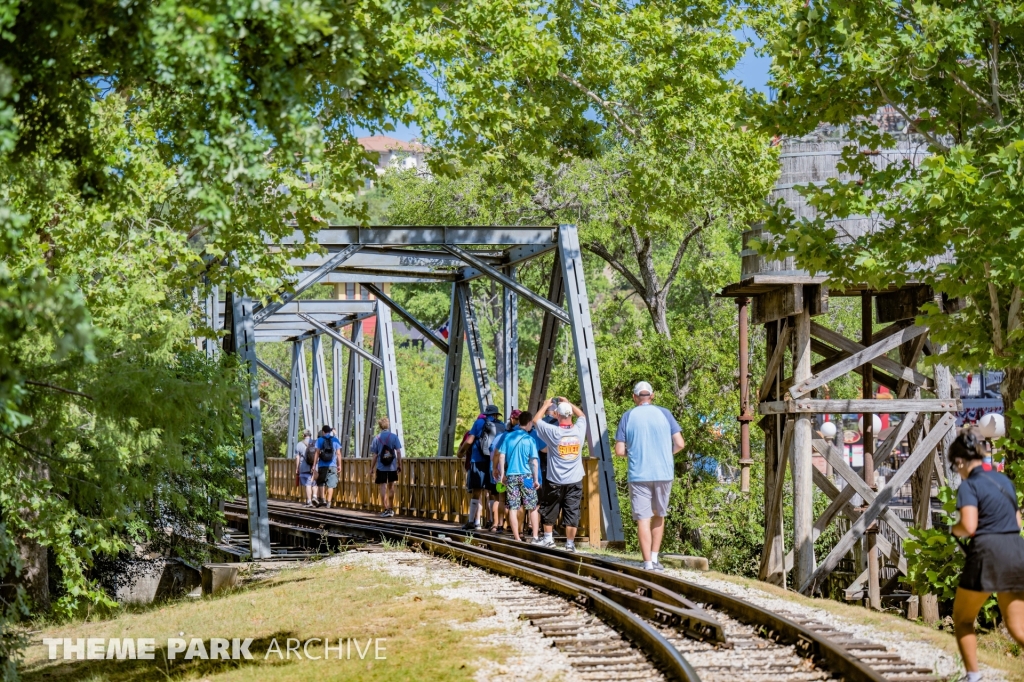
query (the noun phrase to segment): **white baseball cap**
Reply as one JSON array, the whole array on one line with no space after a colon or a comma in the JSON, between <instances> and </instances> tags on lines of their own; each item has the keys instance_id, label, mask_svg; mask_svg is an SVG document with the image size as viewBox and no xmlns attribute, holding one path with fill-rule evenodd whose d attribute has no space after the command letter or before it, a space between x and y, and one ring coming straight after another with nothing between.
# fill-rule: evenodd
<instances>
[{"instance_id":1,"label":"white baseball cap","mask_svg":"<svg viewBox=\"0 0 1024 682\"><path fill-rule=\"evenodd\" d=\"M653 395L653 389L650 383L646 381L640 381L634 386L633 391L633 395L640 396L645 394L649 395Z\"/></svg>"},{"instance_id":2,"label":"white baseball cap","mask_svg":"<svg viewBox=\"0 0 1024 682\"><path fill-rule=\"evenodd\" d=\"M573 412L572 406L567 402L563 401L558 404L557 408L557 412L560 417L568 417L572 416Z\"/></svg>"}]
</instances>

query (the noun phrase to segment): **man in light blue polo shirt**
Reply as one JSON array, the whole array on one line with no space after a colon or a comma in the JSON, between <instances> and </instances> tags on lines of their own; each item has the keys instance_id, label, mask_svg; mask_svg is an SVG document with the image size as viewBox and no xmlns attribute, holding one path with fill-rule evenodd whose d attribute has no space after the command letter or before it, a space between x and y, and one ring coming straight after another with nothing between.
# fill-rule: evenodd
<instances>
[{"instance_id":1,"label":"man in light blue polo shirt","mask_svg":"<svg viewBox=\"0 0 1024 682\"><path fill-rule=\"evenodd\" d=\"M638 534L645 568L649 570L663 570L658 558L674 473L674 454L683 449L684 445L681 429L673 415L665 408L652 404L653 390L649 382L641 381L634 386L632 398L636 406L625 413L618 424L615 439L615 456L628 457L628 482L634 521L638 523Z\"/></svg>"}]
</instances>

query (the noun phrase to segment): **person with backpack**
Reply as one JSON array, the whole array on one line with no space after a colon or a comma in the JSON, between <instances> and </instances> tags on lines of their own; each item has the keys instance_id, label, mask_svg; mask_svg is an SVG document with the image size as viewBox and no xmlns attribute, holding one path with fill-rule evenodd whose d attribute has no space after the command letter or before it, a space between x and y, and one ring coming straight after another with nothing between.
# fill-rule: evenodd
<instances>
[{"instance_id":1,"label":"person with backpack","mask_svg":"<svg viewBox=\"0 0 1024 682\"><path fill-rule=\"evenodd\" d=\"M340 456L341 446L340 441L332 434L333 428L326 424L315 444L314 469L317 473L317 484L319 488L320 500L317 506L331 506L333 493L338 484L338 460Z\"/></svg>"},{"instance_id":2,"label":"person with backpack","mask_svg":"<svg viewBox=\"0 0 1024 682\"><path fill-rule=\"evenodd\" d=\"M957 507L961 518L950 528L951 535L961 539L965 552L965 562L954 599L953 616L954 631L966 670L966 682L979 682L982 677L978 667L975 621L980 610L992 594L996 594L1000 612L1009 634L1020 644L1024 644L1024 539L1021 535L1022 515L1013 483L1008 477L994 470L985 470L982 465L985 454L982 441L969 426L964 428L948 449L949 460L957 469L962 481L957 491Z\"/></svg>"},{"instance_id":3,"label":"person with backpack","mask_svg":"<svg viewBox=\"0 0 1024 682\"><path fill-rule=\"evenodd\" d=\"M539 460L537 442L532 435L533 423L533 414L527 411L521 412L515 410L518 414L517 428L502 435L496 448L496 457L495 470L496 478L506 486L507 507L510 525L515 541L521 541L518 511L521 507L530 517L533 544L538 544L539 516L534 513L538 507L539 471Z\"/></svg>"},{"instance_id":4,"label":"person with backpack","mask_svg":"<svg viewBox=\"0 0 1024 682\"><path fill-rule=\"evenodd\" d=\"M315 449L313 444L311 431L305 430L302 438L295 445L296 473L298 485L305 490L305 502L302 506L307 508L319 506L316 502L316 490L314 484L313 467L315 459Z\"/></svg>"},{"instance_id":5,"label":"person with backpack","mask_svg":"<svg viewBox=\"0 0 1024 682\"><path fill-rule=\"evenodd\" d=\"M487 405L482 416L477 418L463 442L465 450L467 478L467 489L471 495L469 517L462 530L479 530L481 526L481 516L489 494L497 497L496 485L491 480L491 446L499 432L504 432L504 424L501 418L501 411L494 405Z\"/></svg>"},{"instance_id":6,"label":"person with backpack","mask_svg":"<svg viewBox=\"0 0 1024 682\"><path fill-rule=\"evenodd\" d=\"M376 473L375 482L379 487L383 510L380 514L381 518L394 516L393 504L395 500L395 484L398 479L398 474L401 470L402 454L402 445L397 435L390 431L390 423L388 417L382 417L377 421L380 432L371 442L370 450L372 454L371 467Z\"/></svg>"}]
</instances>

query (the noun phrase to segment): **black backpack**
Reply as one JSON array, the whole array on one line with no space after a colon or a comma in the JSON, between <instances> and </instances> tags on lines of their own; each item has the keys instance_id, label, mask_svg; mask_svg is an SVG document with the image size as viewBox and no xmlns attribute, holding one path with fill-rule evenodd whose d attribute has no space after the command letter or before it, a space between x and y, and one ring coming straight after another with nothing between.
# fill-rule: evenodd
<instances>
[{"instance_id":1,"label":"black backpack","mask_svg":"<svg viewBox=\"0 0 1024 682\"><path fill-rule=\"evenodd\" d=\"M304 458L307 466L312 467L314 463L315 459L315 449L312 443L305 443L305 447Z\"/></svg>"},{"instance_id":2,"label":"black backpack","mask_svg":"<svg viewBox=\"0 0 1024 682\"><path fill-rule=\"evenodd\" d=\"M390 444L388 440L379 437L379 441L381 449L379 453L379 460L380 464L386 467L391 465L395 461L396 455L395 449Z\"/></svg>"},{"instance_id":3,"label":"black backpack","mask_svg":"<svg viewBox=\"0 0 1024 682\"><path fill-rule=\"evenodd\" d=\"M479 445L479 451L483 457L488 458L490 454L491 447L498 434L505 432L505 423L498 421L487 421L484 426L481 436L476 441Z\"/></svg>"},{"instance_id":4,"label":"black backpack","mask_svg":"<svg viewBox=\"0 0 1024 682\"><path fill-rule=\"evenodd\" d=\"M332 462L335 455L334 439L331 435L323 436L324 447L320 449L320 462L328 464Z\"/></svg>"}]
</instances>

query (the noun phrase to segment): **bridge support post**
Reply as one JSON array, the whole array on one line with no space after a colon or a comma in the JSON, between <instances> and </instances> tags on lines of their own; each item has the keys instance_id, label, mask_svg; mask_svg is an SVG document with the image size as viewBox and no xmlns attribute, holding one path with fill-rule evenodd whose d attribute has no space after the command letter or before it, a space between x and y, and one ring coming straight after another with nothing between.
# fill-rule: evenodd
<instances>
[{"instance_id":1,"label":"bridge support post","mask_svg":"<svg viewBox=\"0 0 1024 682\"><path fill-rule=\"evenodd\" d=\"M791 457L794 503L794 583L801 586L815 571L815 561L813 545L813 455L812 446L813 432L811 414L797 414L794 421ZM791 318L793 322L793 355L792 360L794 385L812 377L812 368L810 326L810 308L805 308Z\"/></svg>"},{"instance_id":2,"label":"bridge support post","mask_svg":"<svg viewBox=\"0 0 1024 682\"><path fill-rule=\"evenodd\" d=\"M454 456L456 448L455 436L458 413L463 349L465 332L460 302L459 287L457 284L452 287L449 322L448 353L446 360L437 457Z\"/></svg>"},{"instance_id":3,"label":"bridge support post","mask_svg":"<svg viewBox=\"0 0 1024 682\"><path fill-rule=\"evenodd\" d=\"M314 418L317 423L317 432L323 425L331 424L331 409L328 392L326 366L322 340L321 336L317 335L312 338L313 372L313 404Z\"/></svg>"},{"instance_id":4,"label":"bridge support post","mask_svg":"<svg viewBox=\"0 0 1024 682\"><path fill-rule=\"evenodd\" d=\"M350 350L348 362L344 403L344 410L341 425L341 441L343 445L343 456L350 456L359 457L363 456L362 445L362 436L364 428L363 417L364 408L363 401L363 360L358 354ZM362 322L357 320L353 323L350 340L361 348L363 344L363 335Z\"/></svg>"},{"instance_id":5,"label":"bridge support post","mask_svg":"<svg viewBox=\"0 0 1024 682\"><path fill-rule=\"evenodd\" d=\"M293 347L293 367L297 369L298 375L299 402L301 406L304 428L309 430L314 436L318 436L317 429L315 424L306 362L303 341L295 341Z\"/></svg>"},{"instance_id":6,"label":"bridge support post","mask_svg":"<svg viewBox=\"0 0 1024 682\"><path fill-rule=\"evenodd\" d=\"M459 293L459 302L465 327L466 345L469 355L481 414L487 405L493 404L494 400L487 369L478 322L471 300L471 293L469 284L465 282L456 283L456 288Z\"/></svg>"},{"instance_id":7,"label":"bridge support post","mask_svg":"<svg viewBox=\"0 0 1024 682\"><path fill-rule=\"evenodd\" d=\"M504 347L503 405L503 409L507 418L518 406L518 295L506 286L503 290L503 314L502 319L503 325ZM506 274L513 280L516 276L515 267L508 269Z\"/></svg>"},{"instance_id":8,"label":"bridge support post","mask_svg":"<svg viewBox=\"0 0 1024 682\"><path fill-rule=\"evenodd\" d=\"M300 377L299 365L301 361L301 349L299 343L292 342L292 360L290 378L289 397L288 432L287 455L289 459L294 459L296 455L295 448L296 444L299 439L300 429L299 422L302 409Z\"/></svg>"},{"instance_id":9,"label":"bridge support post","mask_svg":"<svg viewBox=\"0 0 1024 682\"><path fill-rule=\"evenodd\" d=\"M379 398L381 375L381 369L371 362L369 375L364 424L363 429L361 451L364 456L368 456L370 444L373 438L375 423L377 416L377 407ZM380 358L382 351L382 338L381 331L378 325L374 332L373 348L372 352L374 356Z\"/></svg>"},{"instance_id":10,"label":"bridge support post","mask_svg":"<svg viewBox=\"0 0 1024 682\"><path fill-rule=\"evenodd\" d=\"M561 323L559 319L549 312L545 312L543 318L528 406L530 410L536 412L544 402L548 389L550 376L554 361L555 348ZM565 291L561 260L556 252L551 272L548 299L560 307L563 303Z\"/></svg>"},{"instance_id":11,"label":"bridge support post","mask_svg":"<svg viewBox=\"0 0 1024 682\"><path fill-rule=\"evenodd\" d=\"M271 557L271 548L267 502L266 478L260 403L257 379L256 343L252 299L245 295L233 294L231 298L232 320L232 338L234 352L240 355L248 370L248 384L242 398L243 437L246 448L245 457L247 492L248 521L252 559L265 559Z\"/></svg>"},{"instance_id":12,"label":"bridge support post","mask_svg":"<svg viewBox=\"0 0 1024 682\"><path fill-rule=\"evenodd\" d=\"M571 325L582 406L587 420L587 435L590 454L599 459L599 479L602 509L603 539L609 542L620 543L624 541L612 456L609 442L602 390L596 354L596 346L590 315L589 302L584 276L581 250L575 225L563 223L558 230L559 245L558 249L565 283L565 294Z\"/></svg>"},{"instance_id":13,"label":"bridge support post","mask_svg":"<svg viewBox=\"0 0 1024 682\"><path fill-rule=\"evenodd\" d=\"M385 395L385 401L391 432L395 434L405 447L397 371L397 366L390 307L378 303L377 310L377 335L380 340L378 356L383 364L383 380Z\"/></svg>"}]
</instances>

